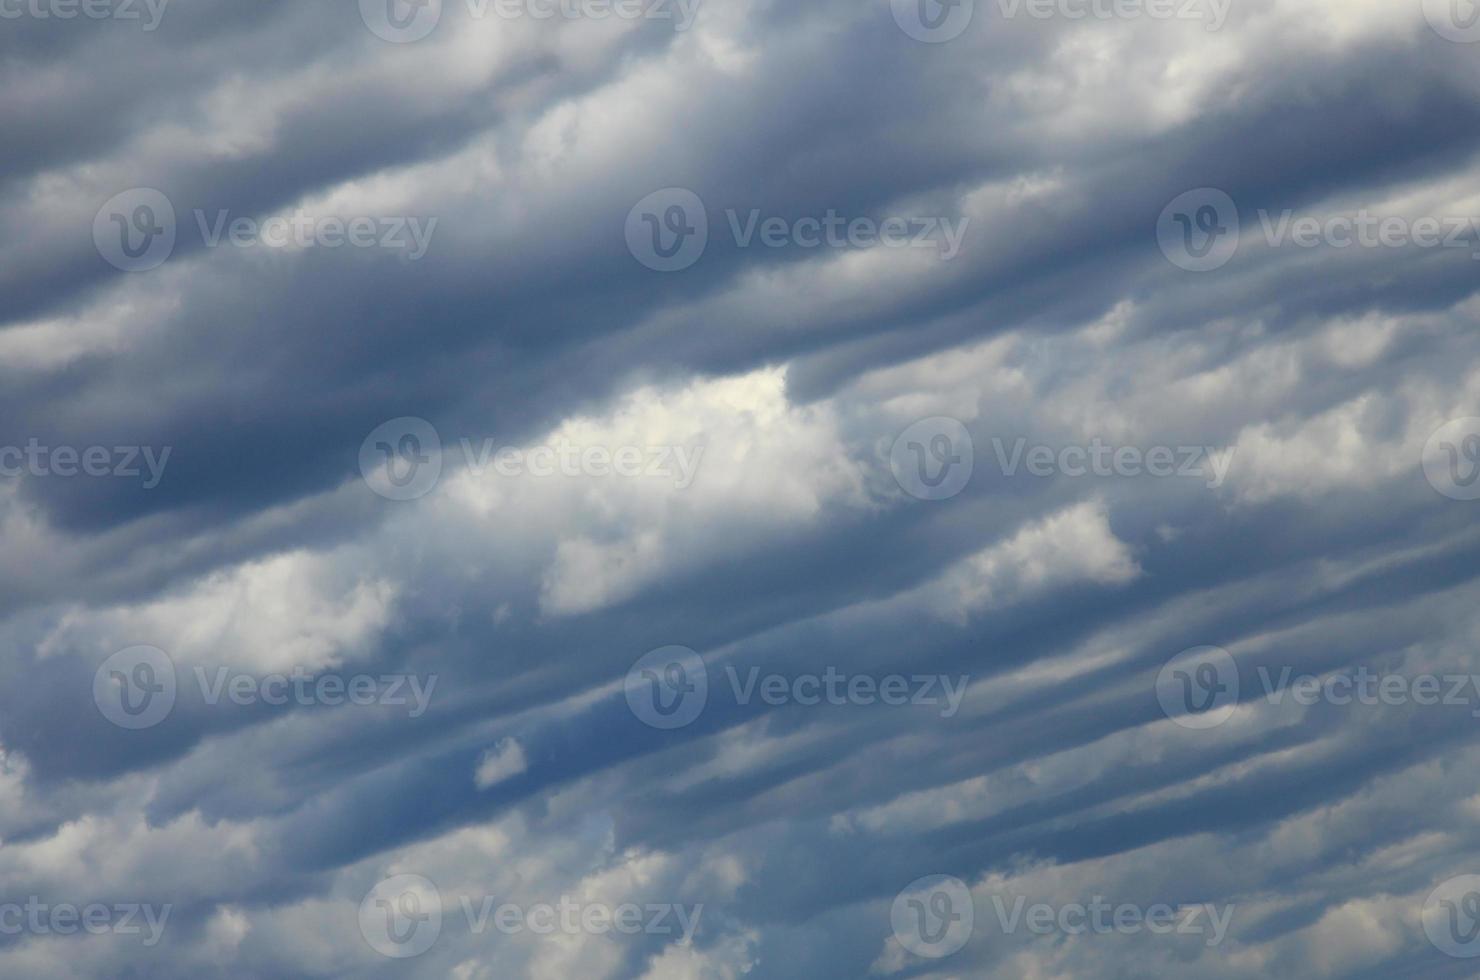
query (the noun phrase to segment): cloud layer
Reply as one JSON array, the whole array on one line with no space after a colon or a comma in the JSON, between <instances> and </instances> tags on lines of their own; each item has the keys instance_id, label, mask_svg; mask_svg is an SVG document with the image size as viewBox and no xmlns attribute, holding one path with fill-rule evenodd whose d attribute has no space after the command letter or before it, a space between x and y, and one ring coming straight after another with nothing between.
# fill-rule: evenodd
<instances>
[{"instance_id":1,"label":"cloud layer","mask_svg":"<svg viewBox=\"0 0 1480 980\"><path fill-rule=\"evenodd\" d=\"M819 2L162 2L29 0L0 11L0 752L0 975L41 978L635 977L650 980L834 977L1462 977L1479 947L1480 852L1479 684L1480 334L1480 51L1460 5L1406 0Z\"/></svg>"}]
</instances>

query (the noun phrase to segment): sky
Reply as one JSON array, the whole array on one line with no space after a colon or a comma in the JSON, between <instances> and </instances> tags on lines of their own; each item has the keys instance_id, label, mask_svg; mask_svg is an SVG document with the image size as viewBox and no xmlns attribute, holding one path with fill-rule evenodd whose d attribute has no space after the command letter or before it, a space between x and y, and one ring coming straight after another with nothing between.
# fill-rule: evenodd
<instances>
[{"instance_id":1,"label":"sky","mask_svg":"<svg viewBox=\"0 0 1480 980\"><path fill-rule=\"evenodd\" d=\"M1480 935L1480 4L1454 0L0 0L0 976L44 980L968 978L1459 978L1473 975Z\"/></svg>"}]
</instances>

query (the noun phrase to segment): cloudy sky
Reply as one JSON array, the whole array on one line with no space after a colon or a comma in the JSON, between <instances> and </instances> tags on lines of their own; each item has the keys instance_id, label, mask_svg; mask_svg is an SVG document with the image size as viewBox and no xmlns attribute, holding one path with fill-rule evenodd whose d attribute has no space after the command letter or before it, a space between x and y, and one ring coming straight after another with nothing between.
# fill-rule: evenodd
<instances>
[{"instance_id":1,"label":"cloudy sky","mask_svg":"<svg viewBox=\"0 0 1480 980\"><path fill-rule=\"evenodd\" d=\"M22 978L532 978L1459 978L1480 950L1480 352L1480 6L1466 0L0 0L0 976Z\"/></svg>"}]
</instances>

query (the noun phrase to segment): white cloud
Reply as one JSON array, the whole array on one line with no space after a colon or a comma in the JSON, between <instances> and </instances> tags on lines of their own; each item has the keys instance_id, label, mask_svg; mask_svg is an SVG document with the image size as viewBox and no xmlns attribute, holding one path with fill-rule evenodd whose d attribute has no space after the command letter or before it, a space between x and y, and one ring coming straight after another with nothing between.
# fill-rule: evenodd
<instances>
[{"instance_id":1,"label":"white cloud","mask_svg":"<svg viewBox=\"0 0 1480 980\"><path fill-rule=\"evenodd\" d=\"M486 751L481 758L475 773L475 784L480 789L486 789L498 783L524 773L528 767L523 747L517 740L511 737L500 740L498 744Z\"/></svg>"}]
</instances>

